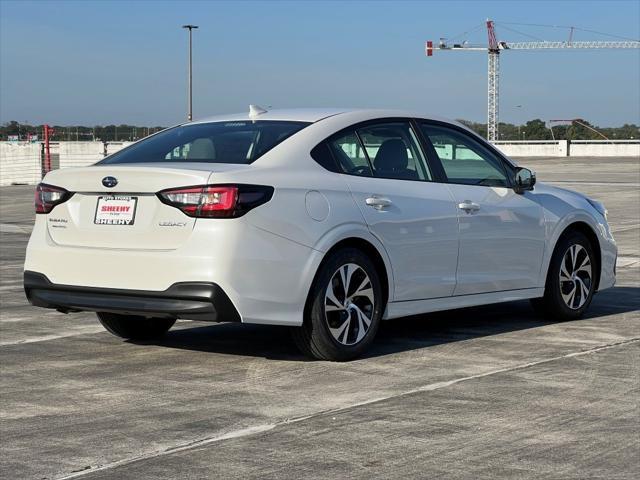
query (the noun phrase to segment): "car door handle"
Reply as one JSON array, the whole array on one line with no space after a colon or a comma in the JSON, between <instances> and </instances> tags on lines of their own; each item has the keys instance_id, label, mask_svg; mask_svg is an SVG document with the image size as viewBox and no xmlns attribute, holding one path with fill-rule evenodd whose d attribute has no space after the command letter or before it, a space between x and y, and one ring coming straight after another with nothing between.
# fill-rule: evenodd
<instances>
[{"instance_id":1,"label":"car door handle","mask_svg":"<svg viewBox=\"0 0 640 480\"><path fill-rule=\"evenodd\" d=\"M371 206L377 210L381 210L392 205L392 201L390 199L374 195L365 199L367 205Z\"/></svg>"},{"instance_id":2,"label":"car door handle","mask_svg":"<svg viewBox=\"0 0 640 480\"><path fill-rule=\"evenodd\" d=\"M465 211L465 212L469 213L478 211L480 209L480 205L476 203L469 200L466 200L458 204L458 208Z\"/></svg>"}]
</instances>

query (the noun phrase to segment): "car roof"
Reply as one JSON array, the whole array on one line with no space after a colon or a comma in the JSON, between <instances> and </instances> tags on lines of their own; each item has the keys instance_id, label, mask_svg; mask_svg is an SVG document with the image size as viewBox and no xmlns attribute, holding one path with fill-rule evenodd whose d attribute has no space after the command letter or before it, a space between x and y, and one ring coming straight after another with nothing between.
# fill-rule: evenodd
<instances>
[{"instance_id":1,"label":"car roof","mask_svg":"<svg viewBox=\"0 0 640 480\"><path fill-rule=\"evenodd\" d=\"M343 113L348 110L344 109L327 108L297 108L293 109L279 109L267 110L263 113L255 116L249 116L249 109L243 113L239 113L218 115L196 120L190 123L206 123L224 121L255 120L272 120L309 122L313 123L328 117Z\"/></svg>"},{"instance_id":2,"label":"car roof","mask_svg":"<svg viewBox=\"0 0 640 480\"><path fill-rule=\"evenodd\" d=\"M353 116L353 114L362 119L370 119L396 117L402 117L419 118L444 121L451 123L458 123L448 119L419 113L412 111L385 109L330 108L296 108L292 109L280 109L266 110L258 115L250 116L249 109L244 113L239 113L213 116L199 119L189 123L194 124L227 121L251 121L266 120L295 121L315 123L326 118L341 115Z\"/></svg>"}]
</instances>

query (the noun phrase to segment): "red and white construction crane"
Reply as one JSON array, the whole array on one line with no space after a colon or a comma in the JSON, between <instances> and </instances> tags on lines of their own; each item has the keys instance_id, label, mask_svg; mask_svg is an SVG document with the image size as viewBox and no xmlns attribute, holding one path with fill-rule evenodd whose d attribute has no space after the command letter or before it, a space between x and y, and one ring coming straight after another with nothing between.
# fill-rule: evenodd
<instances>
[{"instance_id":1,"label":"red and white construction crane","mask_svg":"<svg viewBox=\"0 0 640 480\"><path fill-rule=\"evenodd\" d=\"M437 46L434 46L432 41L426 41L425 52L428 57L432 56L434 51L483 51L488 53L488 103L487 126L487 138L491 141L498 140L499 106L499 60L501 51L510 50L555 49L636 49L640 48L640 41L631 40L619 41L573 41L573 35L574 27L570 27L569 41L540 41L514 42L498 41L496 36L494 22L487 19L486 24L488 36L488 46L472 45L465 43L448 45L445 39L441 39Z\"/></svg>"}]
</instances>

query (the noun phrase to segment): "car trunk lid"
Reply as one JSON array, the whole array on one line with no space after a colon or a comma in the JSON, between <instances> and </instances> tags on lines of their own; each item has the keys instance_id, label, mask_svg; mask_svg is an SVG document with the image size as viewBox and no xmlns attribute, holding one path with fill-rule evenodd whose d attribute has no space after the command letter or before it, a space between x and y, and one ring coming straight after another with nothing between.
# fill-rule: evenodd
<instances>
[{"instance_id":1,"label":"car trunk lid","mask_svg":"<svg viewBox=\"0 0 640 480\"><path fill-rule=\"evenodd\" d=\"M214 171L227 171L236 168L247 168L243 165L205 164L172 166L165 163L144 165L104 165L52 171L46 177L43 182L75 192L70 199L54 208L47 216L47 228L52 240L59 245L79 247L152 250L176 249L186 242L193 230L196 219L189 217L179 210L160 201L155 194L163 189L209 184Z\"/></svg>"}]
</instances>

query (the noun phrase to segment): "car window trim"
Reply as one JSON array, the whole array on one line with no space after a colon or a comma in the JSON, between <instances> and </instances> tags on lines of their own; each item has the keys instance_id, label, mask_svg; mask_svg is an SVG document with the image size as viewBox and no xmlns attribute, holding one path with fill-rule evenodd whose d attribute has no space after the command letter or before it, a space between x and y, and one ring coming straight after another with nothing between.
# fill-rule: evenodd
<instances>
[{"instance_id":1,"label":"car window trim","mask_svg":"<svg viewBox=\"0 0 640 480\"><path fill-rule=\"evenodd\" d=\"M366 159L371 173L370 177L372 178L376 178L375 175L375 171L373 165L373 163L366 149L366 147L359 133L357 128L355 128L354 131L355 136L358 142L359 146L362 150Z\"/></svg>"},{"instance_id":2,"label":"car window trim","mask_svg":"<svg viewBox=\"0 0 640 480\"><path fill-rule=\"evenodd\" d=\"M416 133L420 147L423 151L423 155L430 169L432 176L434 177L432 181L439 183L448 183L448 180L442 164L431 142L426 139L419 125L420 119L412 118L411 121L413 129Z\"/></svg>"},{"instance_id":3,"label":"car window trim","mask_svg":"<svg viewBox=\"0 0 640 480\"><path fill-rule=\"evenodd\" d=\"M495 156L501 166L506 179L506 186L501 188L513 188L513 176L515 173L515 166L506 160L504 156L494 147L483 139L477 139L465 129L453 124L441 121L416 118L417 124L424 124L447 128L455 131L464 137L468 138L484 147ZM429 150L435 161L439 163L441 169L444 174L445 183L460 185L475 186L489 188L495 188L495 187L484 185L475 185L453 181L447 176L441 161L430 139L421 132L422 136L429 146Z\"/></svg>"}]
</instances>

